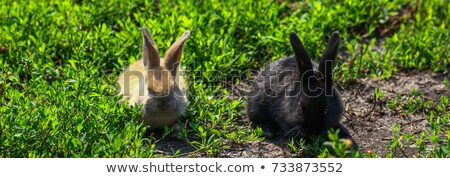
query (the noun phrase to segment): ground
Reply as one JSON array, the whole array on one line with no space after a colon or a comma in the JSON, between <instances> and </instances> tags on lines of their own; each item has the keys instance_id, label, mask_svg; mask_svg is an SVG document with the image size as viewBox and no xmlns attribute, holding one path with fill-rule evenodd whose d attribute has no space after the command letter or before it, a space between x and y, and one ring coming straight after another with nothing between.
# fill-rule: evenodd
<instances>
[{"instance_id":1,"label":"ground","mask_svg":"<svg viewBox=\"0 0 450 178\"><path fill-rule=\"evenodd\" d=\"M359 143L362 151L366 152L371 150L379 154L384 157L387 151L387 143L392 137L392 127L394 123L398 124L401 132L405 134L408 133L418 134L430 127L429 123L423 114L417 112L410 114L403 114L402 112L386 108L386 103L374 103L372 94L376 87L383 90L385 94L386 100L394 99L399 96L409 97L411 94L411 89L414 88L423 93L424 97L429 99L438 100L440 95L450 96L450 91L446 88L442 81L445 76L442 74L437 74L429 71L421 72L399 73L389 80L381 80L368 77L359 79L355 85L347 86L345 91L342 92L346 105L345 109L346 113L343 122L351 131L354 139ZM413 150L406 150L405 153L399 156L411 157L415 154Z\"/></svg>"}]
</instances>

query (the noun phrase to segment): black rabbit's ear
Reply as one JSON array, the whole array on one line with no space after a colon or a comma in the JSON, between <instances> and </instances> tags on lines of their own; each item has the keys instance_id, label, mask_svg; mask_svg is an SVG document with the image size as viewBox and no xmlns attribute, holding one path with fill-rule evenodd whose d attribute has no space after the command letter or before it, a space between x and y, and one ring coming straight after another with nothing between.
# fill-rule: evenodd
<instances>
[{"instance_id":1,"label":"black rabbit's ear","mask_svg":"<svg viewBox=\"0 0 450 178\"><path fill-rule=\"evenodd\" d=\"M321 74L325 77L325 84L327 88L327 89L331 89L333 83L332 76L333 62L337 55L337 51L339 44L340 40L340 36L338 32L334 32L331 36L329 40L328 44L324 52L323 53L321 61L318 69ZM330 91L332 90L327 90Z\"/></svg>"},{"instance_id":2,"label":"black rabbit's ear","mask_svg":"<svg viewBox=\"0 0 450 178\"><path fill-rule=\"evenodd\" d=\"M290 41L294 51L295 56L298 66L299 70L302 75L307 71L311 70L312 72L312 66L310 58L302 43L298 37L294 32L291 32L290 37Z\"/></svg>"},{"instance_id":3,"label":"black rabbit's ear","mask_svg":"<svg viewBox=\"0 0 450 178\"><path fill-rule=\"evenodd\" d=\"M143 36L142 55L142 56L144 63L144 64L147 68L152 67L159 67L160 65L160 58L159 54L158 49L147 28L146 26L140 28L141 31Z\"/></svg>"}]
</instances>

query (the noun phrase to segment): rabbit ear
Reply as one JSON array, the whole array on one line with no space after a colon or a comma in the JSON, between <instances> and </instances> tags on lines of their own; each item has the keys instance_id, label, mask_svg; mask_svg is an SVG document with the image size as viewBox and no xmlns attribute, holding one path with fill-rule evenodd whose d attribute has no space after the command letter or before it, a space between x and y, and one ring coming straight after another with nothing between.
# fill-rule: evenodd
<instances>
[{"instance_id":1,"label":"rabbit ear","mask_svg":"<svg viewBox=\"0 0 450 178\"><path fill-rule=\"evenodd\" d=\"M334 32L331 36L329 40L328 44L324 52L323 51L322 59L319 66L319 71L325 78L325 83L327 91L331 91L331 89L333 82L332 76L333 62L336 57L339 44L340 40L340 36L338 32Z\"/></svg>"},{"instance_id":2,"label":"rabbit ear","mask_svg":"<svg viewBox=\"0 0 450 178\"><path fill-rule=\"evenodd\" d=\"M141 31L143 36L142 55L142 56L144 63L144 64L147 68L152 67L159 67L160 65L160 58L159 53L157 47L148 30L146 26L140 28Z\"/></svg>"},{"instance_id":3,"label":"rabbit ear","mask_svg":"<svg viewBox=\"0 0 450 178\"><path fill-rule=\"evenodd\" d=\"M171 71L176 71L177 68L182 54L183 48L184 43L190 35L190 31L188 29L187 31L183 33L181 37L168 49L164 58L164 63L165 67Z\"/></svg>"},{"instance_id":4,"label":"rabbit ear","mask_svg":"<svg viewBox=\"0 0 450 178\"><path fill-rule=\"evenodd\" d=\"M312 66L310 58L308 54L300 40L297 35L293 32L291 32L290 37L290 41L292 46L294 50L295 57L298 65L299 70L302 75L307 74L304 72L311 71L312 71ZM306 77L308 76L303 76Z\"/></svg>"}]
</instances>

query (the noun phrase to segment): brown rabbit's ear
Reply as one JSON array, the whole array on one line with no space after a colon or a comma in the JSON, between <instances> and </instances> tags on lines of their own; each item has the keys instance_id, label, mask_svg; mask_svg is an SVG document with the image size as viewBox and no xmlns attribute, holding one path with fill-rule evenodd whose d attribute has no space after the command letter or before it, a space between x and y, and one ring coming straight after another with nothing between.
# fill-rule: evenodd
<instances>
[{"instance_id":1,"label":"brown rabbit's ear","mask_svg":"<svg viewBox=\"0 0 450 178\"><path fill-rule=\"evenodd\" d=\"M330 93L333 82L332 75L333 66L333 62L337 55L337 51L339 44L340 40L340 36L338 32L334 32L331 36L329 40L328 44L324 52L323 53L321 61L319 65L319 71L325 78L325 82L326 88L328 93L329 91Z\"/></svg>"},{"instance_id":2,"label":"brown rabbit's ear","mask_svg":"<svg viewBox=\"0 0 450 178\"><path fill-rule=\"evenodd\" d=\"M141 31L143 36L142 54L143 62L144 60L144 64L147 68L154 67L159 67L160 65L160 58L159 54L158 49L148 30L146 26L140 28Z\"/></svg>"},{"instance_id":3,"label":"brown rabbit's ear","mask_svg":"<svg viewBox=\"0 0 450 178\"><path fill-rule=\"evenodd\" d=\"M307 52L302 43L298 37L294 32L291 32L290 37L290 41L294 51L295 56L298 66L300 73L301 74L303 75L307 74L304 72L311 71L312 71L312 64L309 56L307 53ZM312 75L312 73L311 72L307 72L309 73L306 75ZM308 77L309 76L302 76L304 77Z\"/></svg>"},{"instance_id":4,"label":"brown rabbit's ear","mask_svg":"<svg viewBox=\"0 0 450 178\"><path fill-rule=\"evenodd\" d=\"M183 33L181 37L168 49L164 58L164 66L171 71L175 71L176 73L176 70L179 64L183 49L183 46L185 42L190 35L190 31L188 29L187 31Z\"/></svg>"}]
</instances>

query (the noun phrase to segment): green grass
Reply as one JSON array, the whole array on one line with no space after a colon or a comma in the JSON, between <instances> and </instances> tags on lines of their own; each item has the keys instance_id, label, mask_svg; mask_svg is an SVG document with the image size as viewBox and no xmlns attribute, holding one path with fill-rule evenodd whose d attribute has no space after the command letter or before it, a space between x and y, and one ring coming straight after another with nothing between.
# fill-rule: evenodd
<instances>
[{"instance_id":1,"label":"green grass","mask_svg":"<svg viewBox=\"0 0 450 178\"><path fill-rule=\"evenodd\" d=\"M240 80L231 77L236 76L249 77L253 70L259 70L269 62L292 53L287 36L292 30L298 33L312 58L318 58L325 47L328 35L337 30L342 35L341 54L335 69L335 78L345 84L364 76L388 78L400 70L432 70L436 72L447 72L450 61L449 29L450 3L444 0L429 0L417 2L413 0L380 0L374 1L342 0L337 3L330 0L293 2L240 0L236 1L189 1L179 2L163 0L159 2L130 0L92 1L74 0L25 1L1 0L0 5L0 157L154 157L156 138L144 137L145 128L135 119L139 117L139 107L130 107L118 102L116 80L123 67L140 58L141 35L138 27L148 26L160 50L165 51L187 28L193 32L186 43L181 66L186 71L190 82L189 105L188 115L182 120L187 122L187 128L178 134L179 140L188 140L196 151L212 157L228 147L224 142L240 143L255 140L264 140L261 129L253 129L247 125L237 124L237 120L245 120L244 106L245 96L229 97L234 93L229 84L239 84ZM413 100L397 98L387 103L393 108L401 108L406 113L424 109L432 126L420 136L403 135L395 130L395 126L388 156L396 156L396 150L409 146L419 149L419 157L449 157L450 143L448 97L442 96L440 101L428 101L412 92ZM330 131L330 141L323 147L291 143L289 147L295 156L344 157L377 157L377 153L371 154L352 151ZM424 147L424 140L432 141L433 148ZM377 99L383 99L382 90L376 90ZM414 9L412 14L402 13L402 9ZM383 34L382 29L391 29L388 34Z\"/></svg>"}]
</instances>

